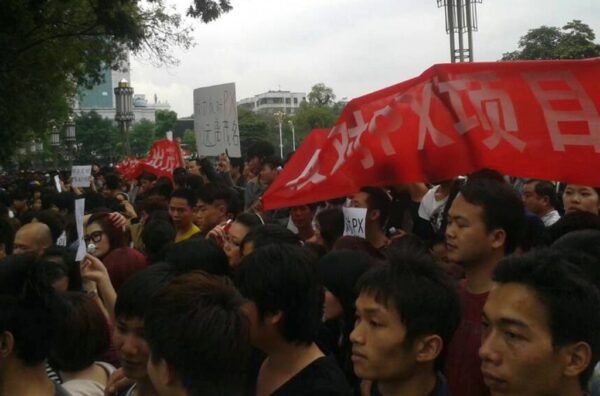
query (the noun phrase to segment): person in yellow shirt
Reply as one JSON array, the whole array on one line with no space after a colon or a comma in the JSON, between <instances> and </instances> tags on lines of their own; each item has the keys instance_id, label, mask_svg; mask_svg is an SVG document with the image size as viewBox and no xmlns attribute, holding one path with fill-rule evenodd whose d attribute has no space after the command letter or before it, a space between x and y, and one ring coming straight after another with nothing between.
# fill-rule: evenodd
<instances>
[{"instance_id":1,"label":"person in yellow shirt","mask_svg":"<svg viewBox=\"0 0 600 396\"><path fill-rule=\"evenodd\" d=\"M188 239L201 231L193 222L194 210L197 200L195 193L189 189L181 188L174 191L171 195L169 203L169 212L177 231L175 242L180 242Z\"/></svg>"}]
</instances>

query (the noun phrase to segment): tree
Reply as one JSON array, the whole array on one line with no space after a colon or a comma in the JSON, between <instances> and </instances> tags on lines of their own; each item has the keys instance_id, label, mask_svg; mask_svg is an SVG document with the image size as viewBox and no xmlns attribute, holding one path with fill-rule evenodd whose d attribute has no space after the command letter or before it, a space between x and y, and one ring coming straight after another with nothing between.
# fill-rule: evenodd
<instances>
[{"instance_id":1,"label":"tree","mask_svg":"<svg viewBox=\"0 0 600 396\"><path fill-rule=\"evenodd\" d=\"M130 136L131 152L133 156L140 157L145 157L151 145L157 138L155 131L155 123L145 119L143 119L133 125Z\"/></svg>"},{"instance_id":2,"label":"tree","mask_svg":"<svg viewBox=\"0 0 600 396\"><path fill-rule=\"evenodd\" d=\"M573 20L561 28L544 26L531 30L519 40L519 50L503 54L502 60L532 60L555 59L580 59L600 56L600 45L595 43L595 35L593 31L587 24L583 23L579 20Z\"/></svg>"},{"instance_id":3,"label":"tree","mask_svg":"<svg viewBox=\"0 0 600 396\"><path fill-rule=\"evenodd\" d=\"M120 133L116 123L112 120L104 118L97 113L93 111L83 114L76 118L76 132L78 148L77 159L77 163L82 164L90 164L97 162L104 164L113 163L119 160L123 152Z\"/></svg>"},{"instance_id":4,"label":"tree","mask_svg":"<svg viewBox=\"0 0 600 396\"><path fill-rule=\"evenodd\" d=\"M334 93L332 88L326 86L322 83L317 83L319 84L314 85L311 90L307 96L309 104L316 106L332 106L334 103L336 97Z\"/></svg>"},{"instance_id":5,"label":"tree","mask_svg":"<svg viewBox=\"0 0 600 396\"><path fill-rule=\"evenodd\" d=\"M274 121L261 114L257 114L250 110L244 107L238 106L238 126L240 134L240 139L242 150L246 149L253 141L260 140L267 140L272 142L275 137L273 127L269 125L269 122Z\"/></svg>"},{"instance_id":6,"label":"tree","mask_svg":"<svg viewBox=\"0 0 600 396\"><path fill-rule=\"evenodd\" d=\"M191 27L183 25L181 15L174 13L165 5L163 0L149 0L145 2L134 0L93 0L89 1L63 0L28 1L9 0L3 2L0 17L0 121L0 158L7 161L14 150L30 135L41 137L48 132L50 121L64 122L70 109L78 87L89 87L101 81L105 67L120 68L129 51L157 65L173 64L177 62L171 51L174 47L189 48L193 43L191 36ZM228 0L194 0L187 14L208 23L232 8Z\"/></svg>"},{"instance_id":7,"label":"tree","mask_svg":"<svg viewBox=\"0 0 600 396\"><path fill-rule=\"evenodd\" d=\"M156 111L155 118L156 122L155 128L157 136L164 136L167 131L173 131L177 123L177 113L173 111L165 110Z\"/></svg>"},{"instance_id":8,"label":"tree","mask_svg":"<svg viewBox=\"0 0 600 396\"><path fill-rule=\"evenodd\" d=\"M189 151L193 153L197 150L196 146L196 142L195 135L194 131L190 129L186 129L184 132L182 140L182 146Z\"/></svg>"}]
</instances>

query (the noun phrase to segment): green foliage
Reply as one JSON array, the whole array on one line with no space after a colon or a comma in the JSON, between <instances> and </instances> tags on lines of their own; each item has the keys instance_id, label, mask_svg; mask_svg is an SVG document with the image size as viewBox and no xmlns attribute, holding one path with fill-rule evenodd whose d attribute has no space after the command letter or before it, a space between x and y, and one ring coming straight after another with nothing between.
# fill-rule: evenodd
<instances>
[{"instance_id":1,"label":"green foliage","mask_svg":"<svg viewBox=\"0 0 600 396\"><path fill-rule=\"evenodd\" d=\"M600 56L600 45L595 43L595 35L593 31L587 24L583 23L579 20L573 20L561 28L544 26L531 30L519 40L519 50L503 54L502 60L532 60L555 59L580 59Z\"/></svg>"},{"instance_id":2,"label":"green foliage","mask_svg":"<svg viewBox=\"0 0 600 396\"><path fill-rule=\"evenodd\" d=\"M139 1L135 0L52 0L38 1L4 0L0 17L0 123L0 158L6 162L16 148L32 136L42 137L47 132L50 121L64 122L72 104L70 99L76 96L77 87L89 87L101 81L106 66L116 69L122 65L128 53L132 53L156 65L171 65L178 62L171 52L176 47L186 49L193 45L190 26L184 26L181 15L175 13L160 0ZM228 0L194 0L188 14L207 22L232 9Z\"/></svg>"},{"instance_id":3,"label":"green foliage","mask_svg":"<svg viewBox=\"0 0 600 396\"><path fill-rule=\"evenodd\" d=\"M83 114L76 118L76 136L78 149L76 162L79 164L91 164L97 162L102 164L115 163L121 159L123 151L122 139L117 124L112 120L104 118L97 113L93 111ZM64 143L64 133L61 141Z\"/></svg>"},{"instance_id":4,"label":"green foliage","mask_svg":"<svg viewBox=\"0 0 600 396\"><path fill-rule=\"evenodd\" d=\"M185 149L193 153L197 151L196 144L195 134L193 130L187 129L184 132L182 140L182 144Z\"/></svg>"},{"instance_id":5,"label":"green foliage","mask_svg":"<svg viewBox=\"0 0 600 396\"><path fill-rule=\"evenodd\" d=\"M166 131L173 131L177 123L177 113L174 111L164 110L156 111L155 117L156 123L155 129L158 136L165 136Z\"/></svg>"},{"instance_id":6,"label":"green foliage","mask_svg":"<svg viewBox=\"0 0 600 396\"><path fill-rule=\"evenodd\" d=\"M274 130L274 121L272 118L262 114L257 114L244 107L238 107L238 126L239 128L242 151L246 149L253 141L260 140L265 140L273 142L275 137Z\"/></svg>"},{"instance_id":7,"label":"green foliage","mask_svg":"<svg viewBox=\"0 0 600 396\"><path fill-rule=\"evenodd\" d=\"M144 119L136 123L131 127L130 134L131 155L138 157L145 157L150 147L155 140L163 138L163 135L159 135L158 139L155 130L155 123L152 122Z\"/></svg>"},{"instance_id":8,"label":"green foliage","mask_svg":"<svg viewBox=\"0 0 600 396\"><path fill-rule=\"evenodd\" d=\"M335 123L344 106L343 102L335 102L336 95L334 94L333 89L328 87L324 83L320 83L313 86L308 96L308 102L302 102L295 116L293 121L296 128L296 139L300 143L313 128L331 128Z\"/></svg>"},{"instance_id":9,"label":"green foliage","mask_svg":"<svg viewBox=\"0 0 600 396\"><path fill-rule=\"evenodd\" d=\"M332 88L326 86L322 83L318 83L312 87L311 92L307 96L309 104L316 106L332 106L334 103L336 97L334 93Z\"/></svg>"}]
</instances>

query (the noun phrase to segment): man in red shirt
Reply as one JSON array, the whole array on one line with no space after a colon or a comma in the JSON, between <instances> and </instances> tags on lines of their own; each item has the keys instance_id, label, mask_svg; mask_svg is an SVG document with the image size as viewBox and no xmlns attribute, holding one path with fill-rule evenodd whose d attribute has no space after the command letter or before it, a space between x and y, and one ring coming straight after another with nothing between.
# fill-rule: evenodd
<instances>
[{"instance_id":1,"label":"man in red shirt","mask_svg":"<svg viewBox=\"0 0 600 396\"><path fill-rule=\"evenodd\" d=\"M476 174L472 176L457 196L449 210L446 237L449 261L460 264L464 269L466 278L461 285L461 293L463 308L461 323L449 345L447 358L445 364L445 373L451 395L470 396L485 396L489 393L480 370L481 361L478 355L478 350L481 344L481 320L482 310L493 284L492 274L499 260L514 250L524 217L524 210L520 197L510 186L500 178L493 178L489 175L481 176Z\"/></svg>"}]
</instances>

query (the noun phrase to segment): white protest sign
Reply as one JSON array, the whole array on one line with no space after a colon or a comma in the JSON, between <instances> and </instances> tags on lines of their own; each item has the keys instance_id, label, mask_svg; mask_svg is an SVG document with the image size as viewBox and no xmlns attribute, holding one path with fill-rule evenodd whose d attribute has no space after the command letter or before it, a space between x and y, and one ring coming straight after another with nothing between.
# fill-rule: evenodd
<instances>
[{"instance_id":1,"label":"white protest sign","mask_svg":"<svg viewBox=\"0 0 600 396\"><path fill-rule=\"evenodd\" d=\"M230 157L241 157L240 142L236 97L234 83L219 85L195 89L193 94L194 106L194 129L198 154L202 156L217 156L223 153L227 152Z\"/></svg>"},{"instance_id":2,"label":"white protest sign","mask_svg":"<svg viewBox=\"0 0 600 396\"><path fill-rule=\"evenodd\" d=\"M60 184L60 179L59 175L55 175L54 178L55 185L58 192L61 193L62 191L61 182Z\"/></svg>"},{"instance_id":3,"label":"white protest sign","mask_svg":"<svg viewBox=\"0 0 600 396\"><path fill-rule=\"evenodd\" d=\"M72 181L72 187L90 187L90 181L89 179L91 175L91 171L92 165L88 165L84 166L73 166L71 171Z\"/></svg>"},{"instance_id":4,"label":"white protest sign","mask_svg":"<svg viewBox=\"0 0 600 396\"><path fill-rule=\"evenodd\" d=\"M78 248L76 256L76 261L82 261L86 253L86 244L84 240L83 220L85 208L85 199L76 199L75 202L75 215L76 225L78 237Z\"/></svg>"},{"instance_id":5,"label":"white protest sign","mask_svg":"<svg viewBox=\"0 0 600 396\"><path fill-rule=\"evenodd\" d=\"M366 222L367 208L353 208L343 207L344 219L344 231L343 236L356 236L366 238Z\"/></svg>"}]
</instances>

